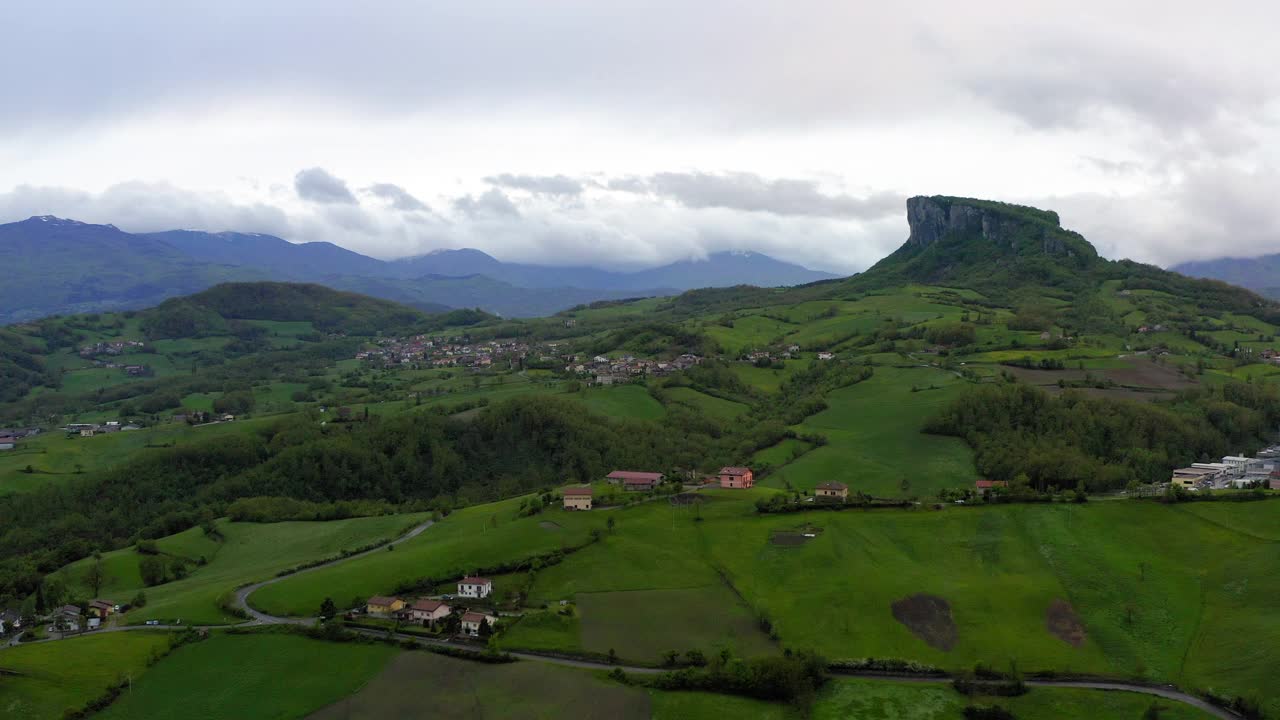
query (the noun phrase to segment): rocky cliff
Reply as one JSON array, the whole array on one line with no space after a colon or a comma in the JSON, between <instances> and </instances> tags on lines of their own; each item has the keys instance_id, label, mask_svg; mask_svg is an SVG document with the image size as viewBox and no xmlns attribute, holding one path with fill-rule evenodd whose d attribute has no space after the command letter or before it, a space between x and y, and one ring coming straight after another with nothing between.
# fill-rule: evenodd
<instances>
[{"instance_id":1,"label":"rocky cliff","mask_svg":"<svg viewBox=\"0 0 1280 720\"><path fill-rule=\"evenodd\" d=\"M1059 233L1065 233L1055 212L1007 204L957 198L916 196L907 200L907 217L910 230L907 246L924 248L949 237L960 239L980 237L1006 249L1013 249L1018 240L1039 239L1042 253L1052 255L1072 255L1074 250Z\"/></svg>"}]
</instances>

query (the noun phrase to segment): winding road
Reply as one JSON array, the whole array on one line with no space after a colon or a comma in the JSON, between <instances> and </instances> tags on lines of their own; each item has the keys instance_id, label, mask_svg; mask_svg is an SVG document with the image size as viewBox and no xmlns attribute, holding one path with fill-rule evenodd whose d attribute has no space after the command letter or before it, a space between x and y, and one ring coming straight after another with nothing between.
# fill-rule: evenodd
<instances>
[{"instance_id":1,"label":"winding road","mask_svg":"<svg viewBox=\"0 0 1280 720\"><path fill-rule=\"evenodd\" d=\"M234 604L251 618L235 627L270 625L306 625L314 623L317 618L306 618L274 616L254 609L247 600L258 589L297 575L361 558L416 537L433 525L435 521L427 521L414 527L400 537L362 552L343 557L296 572L241 587L235 591ZM1131 692L1160 698L1189 705L1222 720L1242 720L1236 713L1211 704L1198 697L1178 690L1173 686L1158 686L1119 682L1080 680L1025 680L1027 686L1034 687L1087 689L1099 691ZM506 651L509 655L524 660L582 669L605 670L619 669L632 674L650 675L665 672L662 668L634 666L519 651ZM948 684L954 679L950 676L899 675L871 672L834 672L838 676L918 684ZM357 633L380 638L392 637L426 646L459 648L467 646L443 640L433 640L414 635L362 629L351 629ZM137 630L180 629L187 626L144 626L135 625L106 628L95 633ZM226 626L195 626L199 629L213 629ZM39 642L48 642L58 638L50 638Z\"/></svg>"}]
</instances>

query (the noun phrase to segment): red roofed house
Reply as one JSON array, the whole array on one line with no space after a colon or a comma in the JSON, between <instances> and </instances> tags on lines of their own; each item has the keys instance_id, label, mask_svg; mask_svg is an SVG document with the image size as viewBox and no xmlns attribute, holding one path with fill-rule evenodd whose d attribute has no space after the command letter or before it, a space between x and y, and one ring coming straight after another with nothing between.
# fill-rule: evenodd
<instances>
[{"instance_id":1,"label":"red roofed house","mask_svg":"<svg viewBox=\"0 0 1280 720\"><path fill-rule=\"evenodd\" d=\"M988 490L999 487L1007 487L1007 481L979 480L975 481L975 488L978 490Z\"/></svg>"},{"instance_id":2,"label":"red roofed house","mask_svg":"<svg viewBox=\"0 0 1280 720\"><path fill-rule=\"evenodd\" d=\"M744 489L753 487L753 473L749 468L741 467L722 467L718 474L721 488L738 489Z\"/></svg>"},{"instance_id":3,"label":"red roofed house","mask_svg":"<svg viewBox=\"0 0 1280 720\"><path fill-rule=\"evenodd\" d=\"M366 607L366 613L373 615L388 615L396 613L404 608L405 602L399 598L383 596L375 596L368 599Z\"/></svg>"},{"instance_id":4,"label":"red roofed house","mask_svg":"<svg viewBox=\"0 0 1280 720\"><path fill-rule=\"evenodd\" d=\"M484 613L472 612L466 612L461 619L461 628L464 633L473 637L479 636L481 624L487 622L491 630L495 626L498 621L498 617Z\"/></svg>"},{"instance_id":5,"label":"red roofed house","mask_svg":"<svg viewBox=\"0 0 1280 720\"><path fill-rule=\"evenodd\" d=\"M484 598L489 596L492 592L492 581L486 578L472 576L464 578L458 582L458 586L457 594L462 597L473 598Z\"/></svg>"},{"instance_id":6,"label":"red roofed house","mask_svg":"<svg viewBox=\"0 0 1280 720\"><path fill-rule=\"evenodd\" d=\"M420 622L425 626L433 626L439 621L450 615L451 608L443 602L420 597L409 609L409 617L416 622Z\"/></svg>"},{"instance_id":7,"label":"red roofed house","mask_svg":"<svg viewBox=\"0 0 1280 720\"><path fill-rule=\"evenodd\" d=\"M563 489L563 506L565 510L590 510L592 507L593 492L591 487L572 487Z\"/></svg>"},{"instance_id":8,"label":"red roofed house","mask_svg":"<svg viewBox=\"0 0 1280 720\"><path fill-rule=\"evenodd\" d=\"M99 599L95 599L88 604L88 612L90 616L101 618L105 618L113 613L115 608L113 603Z\"/></svg>"},{"instance_id":9,"label":"red roofed house","mask_svg":"<svg viewBox=\"0 0 1280 720\"><path fill-rule=\"evenodd\" d=\"M815 488L815 496L821 499L834 500L845 500L848 496L848 486L842 483L833 481L818 484Z\"/></svg>"},{"instance_id":10,"label":"red roofed house","mask_svg":"<svg viewBox=\"0 0 1280 720\"><path fill-rule=\"evenodd\" d=\"M622 483L626 491L651 491L666 477L660 473L632 471L619 471L612 471L607 477L608 481L614 484Z\"/></svg>"}]
</instances>

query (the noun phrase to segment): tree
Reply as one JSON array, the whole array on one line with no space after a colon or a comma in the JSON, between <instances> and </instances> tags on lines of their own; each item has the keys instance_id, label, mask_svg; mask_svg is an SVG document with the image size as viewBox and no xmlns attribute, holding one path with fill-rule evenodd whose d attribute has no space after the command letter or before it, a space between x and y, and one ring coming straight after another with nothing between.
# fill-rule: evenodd
<instances>
[{"instance_id":1,"label":"tree","mask_svg":"<svg viewBox=\"0 0 1280 720\"><path fill-rule=\"evenodd\" d=\"M134 608L140 608L145 607L147 600L145 592L140 590L133 598L130 604Z\"/></svg>"},{"instance_id":2,"label":"tree","mask_svg":"<svg viewBox=\"0 0 1280 720\"><path fill-rule=\"evenodd\" d=\"M321 604L319 613L321 617L326 619L334 617L337 613L337 608L332 598L326 597Z\"/></svg>"},{"instance_id":3,"label":"tree","mask_svg":"<svg viewBox=\"0 0 1280 720\"><path fill-rule=\"evenodd\" d=\"M167 580L165 564L162 559L154 555L147 555L139 558L139 573L145 585L150 586L158 585L163 583Z\"/></svg>"},{"instance_id":4,"label":"tree","mask_svg":"<svg viewBox=\"0 0 1280 720\"><path fill-rule=\"evenodd\" d=\"M102 557L99 553L95 553L93 561L89 565L85 573L85 584L91 589L94 596L98 596L105 577L102 561Z\"/></svg>"},{"instance_id":5,"label":"tree","mask_svg":"<svg viewBox=\"0 0 1280 720\"><path fill-rule=\"evenodd\" d=\"M677 664L679 656L679 652L674 650L670 650L663 653L664 666L673 667Z\"/></svg>"},{"instance_id":6,"label":"tree","mask_svg":"<svg viewBox=\"0 0 1280 720\"><path fill-rule=\"evenodd\" d=\"M614 648L609 648L607 655L607 660L609 664L617 664L618 660L617 654Z\"/></svg>"},{"instance_id":7,"label":"tree","mask_svg":"<svg viewBox=\"0 0 1280 720\"><path fill-rule=\"evenodd\" d=\"M614 516L609 516L606 523L607 528L610 534L613 534L616 526L616 522Z\"/></svg>"},{"instance_id":8,"label":"tree","mask_svg":"<svg viewBox=\"0 0 1280 720\"><path fill-rule=\"evenodd\" d=\"M487 638L492 634L493 630L488 619L484 618L479 625L478 632L479 637L483 638Z\"/></svg>"}]
</instances>

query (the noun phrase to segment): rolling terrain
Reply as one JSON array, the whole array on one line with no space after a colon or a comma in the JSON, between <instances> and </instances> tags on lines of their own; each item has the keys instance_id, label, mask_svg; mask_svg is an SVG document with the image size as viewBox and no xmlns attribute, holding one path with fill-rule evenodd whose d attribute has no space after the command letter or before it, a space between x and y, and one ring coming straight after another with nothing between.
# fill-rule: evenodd
<instances>
[{"instance_id":1,"label":"rolling terrain","mask_svg":"<svg viewBox=\"0 0 1280 720\"><path fill-rule=\"evenodd\" d=\"M45 428L0 456L0 608L147 597L94 636L0 649L0 705L51 718L99 698L115 677L74 670L81 683L58 685L58 657L109 658L117 641L134 689L109 705L102 717L164 717L198 705L203 717L496 716L959 718L966 707L1000 704L1018 718L1143 717L1157 700L1136 693L1035 685L1018 697L963 696L944 680L981 670L1018 676L1173 686L1273 718L1280 702L1268 678L1280 640L1275 490L1217 490L1190 496L1159 488L1174 467L1273 444L1280 419L1278 307L1249 291L1102 257L1050 212L958 198L913 198L908 243L863 275L791 288L721 287L664 298L592 303L543 318L509 320L474 311L435 314L310 285L230 284L141 311L52 318L7 329L11 376L26 384L0 407L6 426ZM472 649L521 654L513 664L453 658L372 640L446 642L424 629L363 617L303 636L323 608L359 608L370 595L450 595L458 578L479 573L493 578L500 630ZM148 637L169 651L168 635L140 623L177 621L209 628L147 668ZM673 480L650 492L627 492L602 480L613 469L660 471ZM731 677L765 666L797 682L786 694L735 686ZM838 671L809 687L789 673L811 651ZM840 675L870 659L926 675L889 679ZM587 513L562 510L560 493L569 485L591 485L597 507ZM719 489L713 477L726 464L754 468L753 489ZM846 484L849 501L828 507L811 496L820 483ZM1208 718L1192 705L1162 698L1158 718ZM85 436L58 428L112 421L140 428ZM185 569L145 581L145 556ZM428 525L388 548L327 563ZM390 692L424 675L436 681L419 693ZM1004 480L1008 488L975 494L977 479ZM82 349L133 340L118 356ZM235 608L240 595L256 614L245 628ZM107 365L147 364L141 377ZM209 423L174 420L209 411Z\"/></svg>"}]
</instances>

